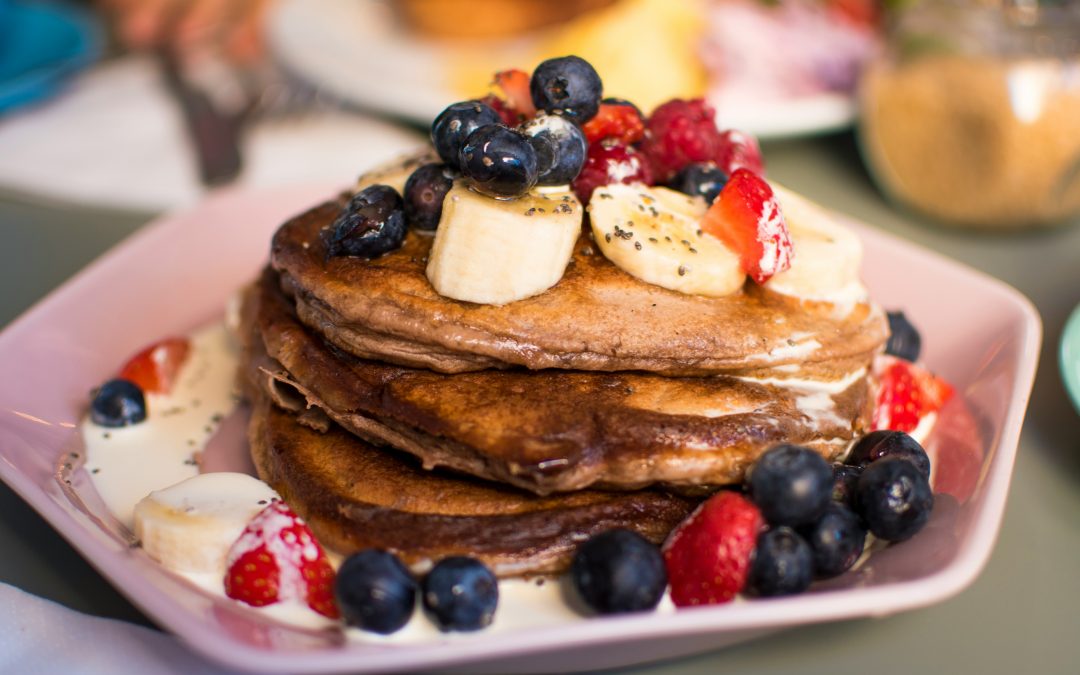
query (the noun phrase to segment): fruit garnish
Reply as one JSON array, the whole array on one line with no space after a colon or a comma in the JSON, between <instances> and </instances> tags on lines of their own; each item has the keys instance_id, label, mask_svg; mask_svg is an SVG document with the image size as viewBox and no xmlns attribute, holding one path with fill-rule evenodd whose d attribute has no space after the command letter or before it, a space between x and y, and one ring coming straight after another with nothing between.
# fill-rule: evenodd
<instances>
[{"instance_id":1,"label":"fruit garnish","mask_svg":"<svg viewBox=\"0 0 1080 675\"><path fill-rule=\"evenodd\" d=\"M848 464L864 468L872 462L887 456L902 457L915 464L918 469L929 479L931 472L930 460L924 448L913 438L904 432L891 430L877 430L863 436L852 447L845 461Z\"/></svg>"},{"instance_id":2,"label":"fruit garnish","mask_svg":"<svg viewBox=\"0 0 1080 675\"><path fill-rule=\"evenodd\" d=\"M390 634L402 628L408 621L414 611L417 583L409 571L399 559L389 552L375 549L365 549L351 555L342 564L338 571L334 589L334 595L346 625L381 634Z\"/></svg>"},{"instance_id":3,"label":"fruit garnish","mask_svg":"<svg viewBox=\"0 0 1080 675\"><path fill-rule=\"evenodd\" d=\"M445 164L429 163L419 167L410 175L404 186L403 199L403 206L408 226L417 230L432 231L437 228L441 217L443 200L453 185L452 171Z\"/></svg>"},{"instance_id":4,"label":"fruit garnish","mask_svg":"<svg viewBox=\"0 0 1080 675\"><path fill-rule=\"evenodd\" d=\"M919 333L906 317L902 311L887 313L890 335L886 345L886 353L912 362L917 361L921 351L921 338Z\"/></svg>"},{"instance_id":5,"label":"fruit garnish","mask_svg":"<svg viewBox=\"0 0 1080 675\"><path fill-rule=\"evenodd\" d=\"M524 71L517 69L508 69L495 74L494 83L503 93L506 103L510 109L525 119L533 118L537 111L530 92L530 75ZM518 123L522 122L519 118Z\"/></svg>"},{"instance_id":6,"label":"fruit garnish","mask_svg":"<svg viewBox=\"0 0 1080 675\"><path fill-rule=\"evenodd\" d=\"M714 160L717 166L723 171L729 175L742 167L759 175L764 175L764 166L761 151L756 139L752 136L737 130L726 130L721 133L719 148Z\"/></svg>"},{"instance_id":7,"label":"fruit garnish","mask_svg":"<svg viewBox=\"0 0 1080 675\"><path fill-rule=\"evenodd\" d=\"M915 364L890 356L880 356L875 360L874 370L880 384L871 425L876 430L914 431L925 416L937 412L954 393L953 389L947 382Z\"/></svg>"},{"instance_id":8,"label":"fruit garnish","mask_svg":"<svg viewBox=\"0 0 1080 675\"><path fill-rule=\"evenodd\" d=\"M596 535L580 546L576 552L571 567L571 576L575 589L588 607L599 614L612 614L642 611L656 607L663 595L667 582L664 559L657 547L635 532L625 529L612 529Z\"/></svg>"},{"instance_id":9,"label":"fruit garnish","mask_svg":"<svg viewBox=\"0 0 1080 675\"><path fill-rule=\"evenodd\" d=\"M399 248L404 240L407 227L402 198L393 188L385 185L373 185L354 195L330 227L323 233L328 257L349 256L372 259Z\"/></svg>"},{"instance_id":10,"label":"fruit garnish","mask_svg":"<svg viewBox=\"0 0 1080 675\"><path fill-rule=\"evenodd\" d=\"M262 606L288 600L300 600L316 612L330 618L337 618L339 614L333 597L334 571L307 524L282 502L274 501L253 518L230 549L227 558L227 572L224 581L226 596L254 606Z\"/></svg>"},{"instance_id":11,"label":"fruit garnish","mask_svg":"<svg viewBox=\"0 0 1080 675\"><path fill-rule=\"evenodd\" d=\"M481 101L472 100L452 104L443 110L433 121L430 132L432 144L442 161L454 169L459 169L459 152L469 135L478 128L487 125L498 124L504 120L496 110Z\"/></svg>"},{"instance_id":12,"label":"fruit garnish","mask_svg":"<svg viewBox=\"0 0 1080 675\"><path fill-rule=\"evenodd\" d=\"M535 186L538 180L539 170L536 150L527 137L520 131L496 123L479 127L467 137L459 152L458 166L473 187L484 194L495 197L517 197L523 195Z\"/></svg>"},{"instance_id":13,"label":"fruit garnish","mask_svg":"<svg viewBox=\"0 0 1080 675\"><path fill-rule=\"evenodd\" d=\"M530 81L530 93L536 109L565 116L578 124L583 124L595 116L598 110L602 93L602 82L595 69L585 60L576 56L566 56L546 60L535 68Z\"/></svg>"},{"instance_id":14,"label":"fruit garnish","mask_svg":"<svg viewBox=\"0 0 1080 675\"><path fill-rule=\"evenodd\" d=\"M123 367L117 377L135 383L144 393L167 394L171 391L180 370L190 351L190 341L181 337L165 338L145 348L135 355Z\"/></svg>"},{"instance_id":15,"label":"fruit garnish","mask_svg":"<svg viewBox=\"0 0 1080 675\"><path fill-rule=\"evenodd\" d=\"M116 428L140 423L146 419L147 411L143 391L133 382L123 379L113 379L103 384L94 395L90 408L90 418L93 423L103 427Z\"/></svg>"},{"instance_id":16,"label":"fruit garnish","mask_svg":"<svg viewBox=\"0 0 1080 675\"><path fill-rule=\"evenodd\" d=\"M494 617L499 597L497 579L492 571L479 560L465 556L454 556L440 560L423 579L421 599L428 613L442 631L475 631L490 625Z\"/></svg>"},{"instance_id":17,"label":"fruit garnish","mask_svg":"<svg viewBox=\"0 0 1080 675\"><path fill-rule=\"evenodd\" d=\"M764 524L761 512L751 501L733 491L723 491L704 502L698 509L673 531L662 549L669 579L672 602L679 607L729 602L745 587L757 538Z\"/></svg>"},{"instance_id":18,"label":"fruit garnish","mask_svg":"<svg viewBox=\"0 0 1080 675\"><path fill-rule=\"evenodd\" d=\"M927 453L933 456L934 466L932 485L935 492L952 495L961 503L966 502L974 493L981 472L984 453L984 445L975 417L962 396L951 396L940 410L932 433L926 443Z\"/></svg>"},{"instance_id":19,"label":"fruit garnish","mask_svg":"<svg viewBox=\"0 0 1080 675\"><path fill-rule=\"evenodd\" d=\"M536 152L538 163L538 185L567 185L577 177L583 166L587 150L587 143L581 128L563 116L542 113L521 126L521 130L531 141Z\"/></svg>"},{"instance_id":20,"label":"fruit garnish","mask_svg":"<svg viewBox=\"0 0 1080 675\"><path fill-rule=\"evenodd\" d=\"M496 112L504 125L511 127L517 126L524 120L524 116L518 112L506 101L493 94L489 94L478 100L479 102L489 107Z\"/></svg>"},{"instance_id":21,"label":"fruit garnish","mask_svg":"<svg viewBox=\"0 0 1080 675\"><path fill-rule=\"evenodd\" d=\"M572 184L573 190L583 204L588 204L594 190L599 187L616 183L642 183L648 185L653 185L653 176L646 158L633 147L612 139L608 139L589 144L584 166Z\"/></svg>"},{"instance_id":22,"label":"fruit garnish","mask_svg":"<svg viewBox=\"0 0 1080 675\"><path fill-rule=\"evenodd\" d=\"M678 172L669 185L674 189L689 195L703 197L708 204L712 203L729 180L729 174L721 170L712 162L691 163Z\"/></svg>"},{"instance_id":23,"label":"fruit garnish","mask_svg":"<svg viewBox=\"0 0 1080 675\"><path fill-rule=\"evenodd\" d=\"M721 149L721 135L715 124L715 110L702 99L674 99L657 107L648 118L644 140L641 146L653 169L658 182L667 183L688 164L715 161L719 158Z\"/></svg>"},{"instance_id":24,"label":"fruit garnish","mask_svg":"<svg viewBox=\"0 0 1080 675\"><path fill-rule=\"evenodd\" d=\"M644 136L645 125L640 111L630 102L613 99L606 99L600 104L597 114L582 126L585 135L589 144L609 137L628 145L640 141Z\"/></svg>"},{"instance_id":25,"label":"fruit garnish","mask_svg":"<svg viewBox=\"0 0 1080 675\"><path fill-rule=\"evenodd\" d=\"M904 541L917 533L928 522L933 506L934 500L929 481L912 462L900 457L885 457L871 463L863 472L858 481L856 495L858 508L869 529L876 537L889 541Z\"/></svg>"},{"instance_id":26,"label":"fruit garnish","mask_svg":"<svg viewBox=\"0 0 1080 675\"><path fill-rule=\"evenodd\" d=\"M818 578L828 578L836 576L849 569L861 555L864 549L866 530L856 513L846 505L834 502L827 507L824 514L813 524L800 528L799 532L812 550L814 575Z\"/></svg>"},{"instance_id":27,"label":"fruit garnish","mask_svg":"<svg viewBox=\"0 0 1080 675\"><path fill-rule=\"evenodd\" d=\"M793 254L791 239L778 201L768 183L757 175L745 169L739 169L734 172L702 220L702 230L718 238L739 255L743 270L760 285L767 282L772 276L790 268Z\"/></svg>"},{"instance_id":28,"label":"fruit garnish","mask_svg":"<svg viewBox=\"0 0 1080 675\"><path fill-rule=\"evenodd\" d=\"M813 580L814 572L813 553L808 543L789 526L772 527L759 535L751 564L747 582L747 592L762 597L772 597L797 594L805 590Z\"/></svg>"},{"instance_id":29,"label":"fruit garnish","mask_svg":"<svg viewBox=\"0 0 1080 675\"><path fill-rule=\"evenodd\" d=\"M771 448L760 456L751 469L748 482L749 494L769 524L775 526L785 525L796 526L811 523L821 516L830 501L833 484L833 473L831 467L819 454L808 448L785 444Z\"/></svg>"}]
</instances>

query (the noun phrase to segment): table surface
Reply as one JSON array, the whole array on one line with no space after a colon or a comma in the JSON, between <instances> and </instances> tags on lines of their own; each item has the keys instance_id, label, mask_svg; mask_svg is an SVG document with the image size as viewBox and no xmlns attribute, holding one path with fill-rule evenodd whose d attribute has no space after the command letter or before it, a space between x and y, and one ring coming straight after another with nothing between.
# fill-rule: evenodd
<instances>
[{"instance_id":1,"label":"table surface","mask_svg":"<svg viewBox=\"0 0 1080 675\"><path fill-rule=\"evenodd\" d=\"M978 233L941 227L886 202L865 173L852 134L840 134L766 144L765 153L771 177L815 200L987 272L1016 287L1036 304L1045 325L1040 366L1022 436L1003 528L988 565L970 588L938 605L885 618L855 620L798 628L708 654L642 667L632 672L801 673L843 674L869 671L877 675L925 672L1034 673L1080 673L1080 454L1080 415L1069 405L1058 369L1057 347L1069 311L1080 302L1080 220L1051 229L1008 233ZM0 191L0 297L0 324L4 326L76 271L150 219L154 215L51 204ZM99 576L79 555L7 487L0 483L0 580L88 613L153 625Z\"/></svg>"}]
</instances>

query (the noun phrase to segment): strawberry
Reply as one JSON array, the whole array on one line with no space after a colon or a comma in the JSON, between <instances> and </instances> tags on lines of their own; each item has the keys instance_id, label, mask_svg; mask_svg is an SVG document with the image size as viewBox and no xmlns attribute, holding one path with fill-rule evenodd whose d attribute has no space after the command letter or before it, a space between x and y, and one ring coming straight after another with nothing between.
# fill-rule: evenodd
<instances>
[{"instance_id":1,"label":"strawberry","mask_svg":"<svg viewBox=\"0 0 1080 675\"><path fill-rule=\"evenodd\" d=\"M510 108L516 111L529 120L536 115L536 110L530 91L530 77L528 73L518 69L510 69L495 73L494 83L503 93L505 99Z\"/></svg>"},{"instance_id":2,"label":"strawberry","mask_svg":"<svg viewBox=\"0 0 1080 675\"><path fill-rule=\"evenodd\" d=\"M702 227L703 231L723 241L727 247L739 255L742 269L758 283L763 284L775 274L790 268L792 256L791 239L779 204L767 182L748 169L736 169L703 218Z\"/></svg>"},{"instance_id":3,"label":"strawberry","mask_svg":"<svg viewBox=\"0 0 1080 675\"><path fill-rule=\"evenodd\" d=\"M969 500L975 490L982 467L984 448L981 435L973 414L966 401L960 396L951 396L940 411L932 433L926 443L926 450L932 459L932 484L934 492L952 495L962 504Z\"/></svg>"},{"instance_id":4,"label":"strawberry","mask_svg":"<svg viewBox=\"0 0 1080 675\"><path fill-rule=\"evenodd\" d=\"M589 143L607 138L617 139L625 144L631 144L643 139L645 126L641 114L632 103L611 99L601 103L597 114L581 127Z\"/></svg>"},{"instance_id":5,"label":"strawberry","mask_svg":"<svg viewBox=\"0 0 1080 675\"><path fill-rule=\"evenodd\" d=\"M130 359L123 367L118 377L135 383L146 393L166 394L171 391L180 370L190 351L190 342L185 338L175 337L164 339L145 348Z\"/></svg>"},{"instance_id":6,"label":"strawberry","mask_svg":"<svg viewBox=\"0 0 1080 675\"><path fill-rule=\"evenodd\" d=\"M282 502L274 501L253 518L230 549L227 557L228 570L224 581L226 596L256 606L263 606L289 600L302 600L313 610L330 618L338 618L339 613L333 597L334 572L323 550L304 521Z\"/></svg>"},{"instance_id":7,"label":"strawberry","mask_svg":"<svg viewBox=\"0 0 1080 675\"><path fill-rule=\"evenodd\" d=\"M664 545L663 552L669 580L671 598L677 607L728 602L744 588L748 577L751 558L759 532L764 528L764 521L758 508L749 500L736 492L722 491L705 502L673 531Z\"/></svg>"},{"instance_id":8,"label":"strawberry","mask_svg":"<svg viewBox=\"0 0 1080 675\"><path fill-rule=\"evenodd\" d=\"M756 139L752 136L737 130L726 130L720 134L720 145L715 160L716 166L729 175L733 174L737 169L744 168L759 175L764 175L764 168L762 154Z\"/></svg>"},{"instance_id":9,"label":"strawberry","mask_svg":"<svg viewBox=\"0 0 1080 675\"><path fill-rule=\"evenodd\" d=\"M953 393L953 389L948 383L909 361L889 356L880 356L875 360L874 369L880 384L872 422L873 430L889 429L911 433L916 428L923 417L940 410Z\"/></svg>"}]
</instances>

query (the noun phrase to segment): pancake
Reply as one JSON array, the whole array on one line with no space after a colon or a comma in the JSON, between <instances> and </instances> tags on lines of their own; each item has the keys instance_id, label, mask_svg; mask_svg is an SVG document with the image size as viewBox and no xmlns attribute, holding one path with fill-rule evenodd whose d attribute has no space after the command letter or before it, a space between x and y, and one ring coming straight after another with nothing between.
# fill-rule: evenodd
<instances>
[{"instance_id":1,"label":"pancake","mask_svg":"<svg viewBox=\"0 0 1080 675\"><path fill-rule=\"evenodd\" d=\"M448 373L456 373L511 366L598 371L644 370L669 375L696 375L861 357L880 348L888 334L882 310L867 302L858 303L846 314L830 303L803 301L769 291L749 281L743 290L722 298L688 295L645 283L623 272L601 255L583 234L562 280L544 293L501 306L460 302L438 295L424 274L432 236L410 231L400 249L373 260L328 256L319 232L333 222L344 202L323 203L285 223L272 239L271 264L281 275L283 287L295 300L299 318L339 348L355 356Z\"/></svg>"},{"instance_id":2,"label":"pancake","mask_svg":"<svg viewBox=\"0 0 1080 675\"><path fill-rule=\"evenodd\" d=\"M445 374L358 358L337 348L298 320L290 299L279 290L277 276L269 269L246 295L243 312L246 329L276 364L264 370L267 390L282 385L359 437L400 448L422 459L425 467L441 466L544 494L598 487L628 491L657 483L685 488L737 483L760 453L780 442L803 443L830 459L843 452L850 440L868 427L871 399L865 366L871 355L817 364L807 369L785 368L710 377L670 377L640 372L531 371L520 369Z\"/></svg>"}]
</instances>

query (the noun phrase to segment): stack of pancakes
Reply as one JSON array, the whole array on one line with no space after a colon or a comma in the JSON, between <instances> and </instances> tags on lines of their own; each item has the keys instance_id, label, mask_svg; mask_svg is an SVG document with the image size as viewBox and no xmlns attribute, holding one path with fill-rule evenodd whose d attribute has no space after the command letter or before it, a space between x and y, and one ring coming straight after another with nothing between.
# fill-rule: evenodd
<instances>
[{"instance_id":1,"label":"stack of pancakes","mask_svg":"<svg viewBox=\"0 0 1080 675\"><path fill-rule=\"evenodd\" d=\"M657 543L694 508L696 496L739 480L758 455L781 441L806 445L832 459L868 426L873 397L867 371L888 333L882 312L867 301L841 313L829 303L800 301L748 283L742 291L722 299L687 295L640 282L604 259L583 233L563 279L543 294L501 306L465 303L438 296L424 275L432 236L410 231L402 248L374 260L327 256L321 232L334 221L345 200L325 203L285 223L274 236L269 267L245 294L241 331L245 338L247 387L255 408L249 436L258 473L308 522L324 545L343 554L371 546L389 549L417 567L451 554L477 556L502 576L563 571L578 543L602 530L627 526Z\"/></svg>"}]
</instances>

